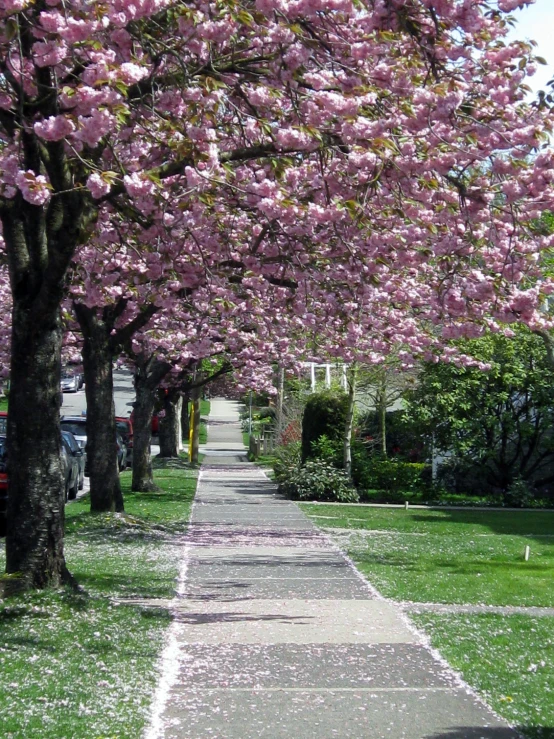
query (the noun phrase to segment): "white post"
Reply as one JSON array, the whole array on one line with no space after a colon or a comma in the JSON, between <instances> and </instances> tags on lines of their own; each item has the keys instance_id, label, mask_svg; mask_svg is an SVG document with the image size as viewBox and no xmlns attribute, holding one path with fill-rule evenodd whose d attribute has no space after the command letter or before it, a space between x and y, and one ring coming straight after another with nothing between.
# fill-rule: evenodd
<instances>
[{"instance_id":1,"label":"white post","mask_svg":"<svg viewBox=\"0 0 554 739\"><path fill-rule=\"evenodd\" d=\"M315 367L315 363L311 362L311 393L315 393L316 386Z\"/></svg>"},{"instance_id":2,"label":"white post","mask_svg":"<svg viewBox=\"0 0 554 739\"><path fill-rule=\"evenodd\" d=\"M530 552L530 546L527 545L525 548L524 556L524 560L527 561L529 560Z\"/></svg>"},{"instance_id":3,"label":"white post","mask_svg":"<svg viewBox=\"0 0 554 739\"><path fill-rule=\"evenodd\" d=\"M331 386L331 368L330 364L326 364L325 367L325 385L328 390Z\"/></svg>"},{"instance_id":4,"label":"white post","mask_svg":"<svg viewBox=\"0 0 554 739\"><path fill-rule=\"evenodd\" d=\"M347 391L347 369L345 364L343 364L342 367L342 385L345 392Z\"/></svg>"}]
</instances>

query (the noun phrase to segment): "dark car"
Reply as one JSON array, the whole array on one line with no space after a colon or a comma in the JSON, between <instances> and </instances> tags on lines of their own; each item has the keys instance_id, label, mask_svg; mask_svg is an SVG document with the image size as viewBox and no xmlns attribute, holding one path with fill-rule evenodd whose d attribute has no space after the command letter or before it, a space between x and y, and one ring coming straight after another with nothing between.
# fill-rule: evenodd
<instances>
[{"instance_id":1,"label":"dark car","mask_svg":"<svg viewBox=\"0 0 554 739\"><path fill-rule=\"evenodd\" d=\"M127 417L115 417L117 433L119 433L127 449L127 466L132 466L133 444L133 427L131 419Z\"/></svg>"},{"instance_id":2,"label":"dark car","mask_svg":"<svg viewBox=\"0 0 554 739\"><path fill-rule=\"evenodd\" d=\"M73 434L69 431L61 430L62 440L68 451L76 461L78 466L78 489L82 490L84 486L84 482L86 459L86 455L79 445Z\"/></svg>"},{"instance_id":3,"label":"dark car","mask_svg":"<svg viewBox=\"0 0 554 739\"><path fill-rule=\"evenodd\" d=\"M72 500L76 498L79 485L79 463L76 456L73 455L69 446L62 433L61 438L61 467L64 478L65 500Z\"/></svg>"},{"instance_id":4,"label":"dark car","mask_svg":"<svg viewBox=\"0 0 554 739\"><path fill-rule=\"evenodd\" d=\"M62 416L60 424L62 430L71 432L74 436L81 449L86 452L87 437L86 424L86 416ZM85 455L85 470L84 474L88 477L88 461Z\"/></svg>"},{"instance_id":5,"label":"dark car","mask_svg":"<svg viewBox=\"0 0 554 739\"><path fill-rule=\"evenodd\" d=\"M6 515L7 509L8 487L7 465L6 444L6 436L0 436L0 536L4 536L6 533Z\"/></svg>"},{"instance_id":6,"label":"dark car","mask_svg":"<svg viewBox=\"0 0 554 739\"><path fill-rule=\"evenodd\" d=\"M118 461L118 467L119 471L124 470L127 466L127 448L119 432L116 432L117 457Z\"/></svg>"}]
</instances>

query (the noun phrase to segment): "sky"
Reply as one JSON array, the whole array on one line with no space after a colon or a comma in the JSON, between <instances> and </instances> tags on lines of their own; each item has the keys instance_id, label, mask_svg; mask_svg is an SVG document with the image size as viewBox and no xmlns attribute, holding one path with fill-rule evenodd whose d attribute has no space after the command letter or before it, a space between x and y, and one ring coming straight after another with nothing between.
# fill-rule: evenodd
<instances>
[{"instance_id":1,"label":"sky","mask_svg":"<svg viewBox=\"0 0 554 739\"><path fill-rule=\"evenodd\" d=\"M554 77L554 0L535 0L535 4L513 13L519 23L510 36L514 38L537 41L536 54L544 58L548 62L547 66L539 66L536 74L526 81L533 90L545 89L546 83Z\"/></svg>"}]
</instances>

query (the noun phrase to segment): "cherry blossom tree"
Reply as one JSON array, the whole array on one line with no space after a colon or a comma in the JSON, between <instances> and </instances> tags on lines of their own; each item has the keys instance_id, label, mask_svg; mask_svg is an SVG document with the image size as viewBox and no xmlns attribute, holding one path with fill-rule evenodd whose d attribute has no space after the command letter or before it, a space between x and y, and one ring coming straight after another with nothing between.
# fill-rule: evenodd
<instances>
[{"instance_id":1,"label":"cherry blossom tree","mask_svg":"<svg viewBox=\"0 0 554 739\"><path fill-rule=\"evenodd\" d=\"M402 332L410 351L424 351L438 332L446 340L484 322L522 321L537 329L545 320L536 309L552 282L532 283L538 251L552 243L551 237L536 238L527 225L540 211L552 207L553 153L543 148L550 125L550 111L525 103L521 83L533 69L532 48L522 43L505 44L506 14L529 0L372 0L354 5L350 0L258 0L235 5L159 0L107 0L101 3L7 0L0 3L0 102L1 168L0 217L13 299L9 444L11 459L7 572L21 572L24 583L38 587L62 581L67 574L63 554L63 489L59 464L60 308L82 247L123 223L123 236L137 227L153 237L149 254L153 276L162 261L176 259L193 243L208 272L238 279L244 289L269 285L291 292L309 288L312 310L306 314L299 294L291 300L304 327L314 327L318 313L340 312L349 295L342 286L360 283L361 303L345 344L347 352L362 342L365 329L378 322L377 342L387 340L386 331ZM281 306L259 303L279 322ZM179 289L187 288L187 277L179 270ZM94 305L89 285L83 305Z\"/></svg>"}]
</instances>

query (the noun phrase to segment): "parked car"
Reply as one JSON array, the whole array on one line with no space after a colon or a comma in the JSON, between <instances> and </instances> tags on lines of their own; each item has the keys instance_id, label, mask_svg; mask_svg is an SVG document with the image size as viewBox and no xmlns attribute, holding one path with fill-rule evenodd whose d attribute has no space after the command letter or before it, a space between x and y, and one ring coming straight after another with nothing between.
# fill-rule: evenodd
<instances>
[{"instance_id":1,"label":"parked car","mask_svg":"<svg viewBox=\"0 0 554 739\"><path fill-rule=\"evenodd\" d=\"M127 466L132 466L133 444L133 425L131 419L127 417L115 417L116 424L116 428L127 448Z\"/></svg>"},{"instance_id":2,"label":"parked car","mask_svg":"<svg viewBox=\"0 0 554 739\"><path fill-rule=\"evenodd\" d=\"M6 436L0 436L0 536L5 536L6 532L6 517L7 511L8 489L7 463L6 450Z\"/></svg>"},{"instance_id":3,"label":"parked car","mask_svg":"<svg viewBox=\"0 0 554 739\"><path fill-rule=\"evenodd\" d=\"M7 411L0 411L0 436L5 437L7 433L7 417L8 415Z\"/></svg>"},{"instance_id":4,"label":"parked car","mask_svg":"<svg viewBox=\"0 0 554 739\"><path fill-rule=\"evenodd\" d=\"M87 439L86 424L86 416L62 416L60 424L62 430L71 432L73 434L81 449L86 452ZM85 455L85 469L84 474L88 477L88 460Z\"/></svg>"},{"instance_id":5,"label":"parked car","mask_svg":"<svg viewBox=\"0 0 554 739\"><path fill-rule=\"evenodd\" d=\"M77 459L72 453L69 446L64 438L62 432L61 443L61 465L64 478L65 500L72 500L76 498L79 485L79 463Z\"/></svg>"},{"instance_id":6,"label":"parked car","mask_svg":"<svg viewBox=\"0 0 554 739\"><path fill-rule=\"evenodd\" d=\"M70 431L61 430L62 437L62 441L73 458L77 461L78 469L78 489L82 490L84 486L84 482L86 459L86 454L84 451L79 445L74 435Z\"/></svg>"},{"instance_id":7,"label":"parked car","mask_svg":"<svg viewBox=\"0 0 554 739\"><path fill-rule=\"evenodd\" d=\"M116 439L117 451L118 467L119 471L124 470L127 466L127 448L120 434L116 430Z\"/></svg>"},{"instance_id":8,"label":"parked car","mask_svg":"<svg viewBox=\"0 0 554 739\"><path fill-rule=\"evenodd\" d=\"M80 380L80 376L73 373L69 371L63 371L62 374L60 387L63 392L76 392L81 388Z\"/></svg>"}]
</instances>

